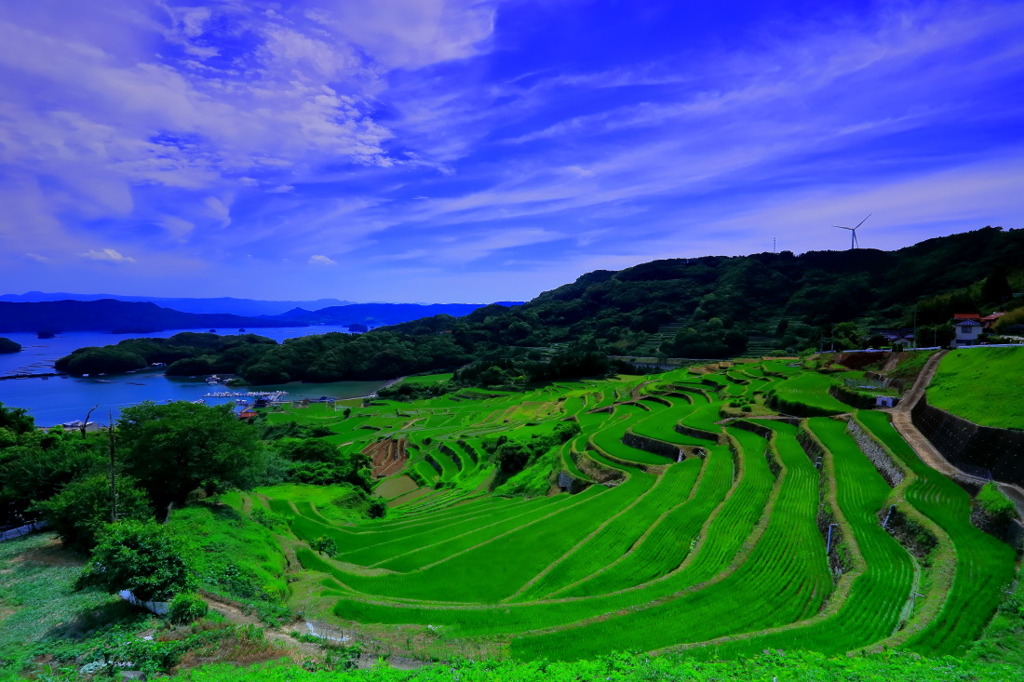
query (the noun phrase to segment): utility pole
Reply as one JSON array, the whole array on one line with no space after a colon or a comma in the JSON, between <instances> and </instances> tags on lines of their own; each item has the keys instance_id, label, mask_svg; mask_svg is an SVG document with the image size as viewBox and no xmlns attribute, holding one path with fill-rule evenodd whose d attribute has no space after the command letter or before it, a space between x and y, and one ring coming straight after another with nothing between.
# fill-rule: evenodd
<instances>
[{"instance_id":1,"label":"utility pole","mask_svg":"<svg viewBox=\"0 0 1024 682\"><path fill-rule=\"evenodd\" d=\"M917 307L916 302L913 313L913 339L912 341L913 345L913 349L917 350L918 331L916 319L917 315Z\"/></svg>"}]
</instances>

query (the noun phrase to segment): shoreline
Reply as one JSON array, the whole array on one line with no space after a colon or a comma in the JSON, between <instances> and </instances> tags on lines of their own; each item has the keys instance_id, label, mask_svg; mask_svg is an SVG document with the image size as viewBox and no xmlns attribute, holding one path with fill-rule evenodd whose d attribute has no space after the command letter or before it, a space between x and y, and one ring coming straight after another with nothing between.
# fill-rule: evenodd
<instances>
[{"instance_id":1,"label":"shoreline","mask_svg":"<svg viewBox=\"0 0 1024 682\"><path fill-rule=\"evenodd\" d=\"M64 376L72 376L65 372L61 372L53 371L55 372L42 373L20 374L12 374L0 376L0 380L24 379L37 378L44 378Z\"/></svg>"}]
</instances>

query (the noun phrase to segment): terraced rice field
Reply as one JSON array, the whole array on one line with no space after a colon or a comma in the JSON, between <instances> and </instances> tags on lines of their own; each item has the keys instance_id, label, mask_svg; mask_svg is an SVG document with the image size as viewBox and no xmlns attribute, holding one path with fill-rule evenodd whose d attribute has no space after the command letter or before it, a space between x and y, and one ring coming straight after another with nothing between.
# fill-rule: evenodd
<instances>
[{"instance_id":1,"label":"terraced rice field","mask_svg":"<svg viewBox=\"0 0 1024 682\"><path fill-rule=\"evenodd\" d=\"M467 391L413 403L375 402L344 418L325 409L304 411L303 418L329 425L339 446L363 451L372 457L379 493L390 505L386 519L341 523L315 499L265 494L238 498L242 511L261 504L288 520L288 543L303 570L294 584L293 602L308 615L365 629L410 651L488 651L521 658L576 659L615 650L672 651L703 658L800 647L830 654L895 647L931 655L958 654L979 635L1016 575L1012 548L970 524L970 494L921 462L879 411L854 412L827 393L833 379L777 360L604 381L564 382L526 393ZM578 423L579 433L534 454L528 468L513 476L499 475L493 462L494 438L546 443L565 420ZM760 414L771 412L767 403L783 405L789 417L723 418L725 404L746 397ZM309 542L324 536L334 539L338 552L328 558L309 549Z\"/></svg>"}]
</instances>

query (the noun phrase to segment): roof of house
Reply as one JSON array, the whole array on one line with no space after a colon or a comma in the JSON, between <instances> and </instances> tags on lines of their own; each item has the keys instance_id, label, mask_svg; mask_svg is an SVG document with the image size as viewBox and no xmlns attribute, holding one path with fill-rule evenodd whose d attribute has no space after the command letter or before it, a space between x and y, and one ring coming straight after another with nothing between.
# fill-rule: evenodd
<instances>
[{"instance_id":1,"label":"roof of house","mask_svg":"<svg viewBox=\"0 0 1024 682\"><path fill-rule=\"evenodd\" d=\"M973 319L965 319L961 320L957 320L954 325L958 327L968 327L983 326L977 320Z\"/></svg>"},{"instance_id":2,"label":"roof of house","mask_svg":"<svg viewBox=\"0 0 1024 682\"><path fill-rule=\"evenodd\" d=\"M978 313L958 313L953 316L954 320L980 320L982 316Z\"/></svg>"}]
</instances>

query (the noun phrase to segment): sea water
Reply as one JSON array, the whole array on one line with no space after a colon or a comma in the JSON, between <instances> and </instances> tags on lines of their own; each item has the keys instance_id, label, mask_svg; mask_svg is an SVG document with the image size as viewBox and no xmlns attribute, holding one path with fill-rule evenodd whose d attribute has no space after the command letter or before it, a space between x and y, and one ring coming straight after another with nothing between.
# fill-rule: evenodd
<instances>
[{"instance_id":1,"label":"sea water","mask_svg":"<svg viewBox=\"0 0 1024 682\"><path fill-rule=\"evenodd\" d=\"M236 397L217 398L204 396L209 393L283 390L288 400L317 399L324 396L342 399L372 394L385 382L338 382L322 384L297 383L249 388L236 388L207 383L202 379L167 377L159 370L150 369L126 374L97 377L39 376L0 379L0 402L6 406L26 408L40 427L86 419L87 412L93 409L90 421L106 424L111 416L116 420L121 408L146 401L163 402L178 400L196 401L202 399L208 405L238 402ZM50 339L37 339L33 333L8 333L0 334L23 345L23 351L13 354L0 354L0 377L54 372L53 361L81 347L115 344L131 336L94 332L67 332ZM280 341L307 335L347 331L346 327L315 326L254 329L249 332ZM166 338L182 331L206 331L202 330L169 330L145 335L151 338Z\"/></svg>"}]
</instances>

